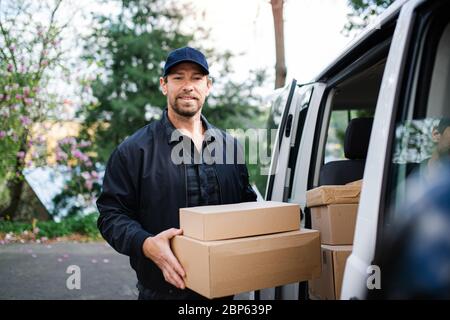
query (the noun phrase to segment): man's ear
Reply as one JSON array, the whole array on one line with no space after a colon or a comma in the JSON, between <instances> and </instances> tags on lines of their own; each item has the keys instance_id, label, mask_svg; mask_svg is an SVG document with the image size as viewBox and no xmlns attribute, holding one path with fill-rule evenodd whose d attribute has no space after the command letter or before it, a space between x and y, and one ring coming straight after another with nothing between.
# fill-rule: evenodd
<instances>
[{"instance_id":1,"label":"man's ear","mask_svg":"<svg viewBox=\"0 0 450 320\"><path fill-rule=\"evenodd\" d=\"M160 77L160 84L161 90L164 95L167 95L167 84L166 80L162 77Z\"/></svg>"},{"instance_id":2,"label":"man's ear","mask_svg":"<svg viewBox=\"0 0 450 320\"><path fill-rule=\"evenodd\" d=\"M212 79L208 77L207 78L207 89L206 96L209 96L210 91L212 88Z\"/></svg>"}]
</instances>

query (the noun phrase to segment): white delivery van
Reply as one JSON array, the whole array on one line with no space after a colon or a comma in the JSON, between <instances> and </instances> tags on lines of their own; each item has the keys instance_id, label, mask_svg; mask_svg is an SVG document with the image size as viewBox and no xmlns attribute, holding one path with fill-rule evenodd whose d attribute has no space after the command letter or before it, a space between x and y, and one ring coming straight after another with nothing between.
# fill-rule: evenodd
<instances>
[{"instance_id":1,"label":"white delivery van","mask_svg":"<svg viewBox=\"0 0 450 320\"><path fill-rule=\"evenodd\" d=\"M278 126L277 137L273 145L272 158L265 199L299 203L304 213L303 222L306 227L311 227L310 213L305 200L306 191L324 184L342 184L359 179L363 179L352 252L346 263L341 294L342 299L364 299L367 293L368 268L373 262L375 251L389 225L389 209L402 201L408 192L403 183L408 176L417 166L431 155L432 149L431 130L441 118L450 118L450 0L397 0L342 53L337 59L309 84L298 84L295 80L283 91L273 107L272 122ZM255 292L255 299L307 299L307 283L298 283L276 288L266 289Z\"/></svg>"}]
</instances>

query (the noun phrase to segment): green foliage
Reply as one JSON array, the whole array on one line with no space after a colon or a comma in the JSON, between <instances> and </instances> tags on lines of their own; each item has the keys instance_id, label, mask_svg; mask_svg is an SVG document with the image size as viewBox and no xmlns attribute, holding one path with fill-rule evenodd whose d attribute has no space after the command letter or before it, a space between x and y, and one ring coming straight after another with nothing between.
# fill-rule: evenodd
<instances>
[{"instance_id":1,"label":"green foliage","mask_svg":"<svg viewBox=\"0 0 450 320\"><path fill-rule=\"evenodd\" d=\"M351 10L351 12L347 15L348 21L343 30L345 34L349 34L354 31L357 31L362 29L369 24L372 18L378 15L383 12L386 8L392 4L396 0L348 0L348 4Z\"/></svg>"},{"instance_id":2,"label":"green foliage","mask_svg":"<svg viewBox=\"0 0 450 320\"><path fill-rule=\"evenodd\" d=\"M166 108L166 97L161 93L159 81L163 65L169 51L189 44L200 49L207 55L210 65L215 65L218 75L213 82L213 89L202 111L210 122L221 129L250 128L261 128L263 114L259 107L260 99L255 90L262 86L266 78L265 71L253 71L246 81L237 83L231 80L233 71L231 67L232 54L228 52L218 53L210 49L202 48L199 39L207 38L207 32L200 27L185 29L190 31L182 33L182 24L193 13L189 7L181 7L177 3L159 0L145 1L115 1L122 4L119 15L105 15L96 17L97 26L87 39L85 60L95 62L101 71L92 83L92 90L97 102L84 107L78 115L86 120L81 138L93 141L93 151L97 152L99 162L105 164L114 148L128 136L149 122L158 118L162 110ZM251 167L251 179L257 178L258 167Z\"/></svg>"},{"instance_id":3,"label":"green foliage","mask_svg":"<svg viewBox=\"0 0 450 320\"><path fill-rule=\"evenodd\" d=\"M101 71L92 84L93 95L98 100L97 104L91 105L80 113L85 119L84 139L89 135L89 128L95 128L90 138L94 143L94 149L98 154L100 162L106 162L112 150L126 137L152 120L152 116L146 119L145 114L164 107L166 98L159 91L159 78L161 74L161 68L169 50L186 45L193 39L193 35L181 34L180 25L184 15L190 14L182 8L161 0L145 1L121 1L122 8L119 15L105 15L95 17L98 25L87 39L85 59L96 62Z\"/></svg>"},{"instance_id":4,"label":"green foliage","mask_svg":"<svg viewBox=\"0 0 450 320\"><path fill-rule=\"evenodd\" d=\"M96 225L98 214L93 213L83 216L68 217L59 222L51 221L38 221L34 230L32 223L9 221L0 221L0 233L6 233L21 234L25 231L34 232L37 237L45 237L50 239L58 237L67 236L75 233L88 236L93 239L99 239L100 235Z\"/></svg>"}]
</instances>

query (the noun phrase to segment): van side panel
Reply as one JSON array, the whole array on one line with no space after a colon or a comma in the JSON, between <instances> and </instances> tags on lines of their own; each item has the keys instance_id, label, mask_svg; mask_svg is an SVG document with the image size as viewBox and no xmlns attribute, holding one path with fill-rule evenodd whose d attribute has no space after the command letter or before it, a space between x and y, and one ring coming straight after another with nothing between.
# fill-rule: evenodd
<instances>
[{"instance_id":1,"label":"van side panel","mask_svg":"<svg viewBox=\"0 0 450 320\"><path fill-rule=\"evenodd\" d=\"M371 273L367 273L367 269L371 265L374 255L376 241L379 210L383 185L383 174L385 170L387 149L389 144L389 134L395 121L395 109L401 84L401 77L404 67L404 60L409 43L413 22L413 11L423 0L412 1L408 2L402 7L393 38L383 78L375 114L367 158L355 232L353 251L346 264L341 295L341 299L364 298L367 289L366 284Z\"/></svg>"}]
</instances>

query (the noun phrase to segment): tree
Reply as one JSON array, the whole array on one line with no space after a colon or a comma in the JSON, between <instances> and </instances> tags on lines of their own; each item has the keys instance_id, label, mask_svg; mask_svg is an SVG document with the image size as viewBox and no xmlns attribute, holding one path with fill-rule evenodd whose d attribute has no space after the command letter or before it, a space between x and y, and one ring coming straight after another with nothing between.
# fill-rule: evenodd
<instances>
[{"instance_id":1,"label":"tree","mask_svg":"<svg viewBox=\"0 0 450 320\"><path fill-rule=\"evenodd\" d=\"M2 156L0 160L0 189L6 189L6 199L0 209L0 217L15 218L22 193L24 183L23 170L27 165L26 161L33 158L30 152L32 146L39 139L33 135L32 125L42 121L48 117L56 102L55 96L47 89L47 85L52 76L51 72L58 68L64 68L62 61L64 53L60 45L62 32L68 25L57 22L57 16L62 0L57 0L51 5L47 2L37 2L29 0L0 2L0 114L0 152ZM36 13L41 14L42 20L34 19Z\"/></svg>"},{"instance_id":2,"label":"tree","mask_svg":"<svg viewBox=\"0 0 450 320\"><path fill-rule=\"evenodd\" d=\"M98 155L101 162L105 163L113 148L119 144L124 138L159 115L159 110L165 103L165 99L159 90L159 81L161 66L165 59L168 51L174 48L184 46L192 39L193 35L183 34L179 31L183 18L182 9L176 6L174 2L158 0L149 1L133 0L114 1L120 8L119 14L102 15L94 17L97 24L92 33L87 37L86 42L84 59L97 64L99 72L92 84L92 93L98 102L87 106L78 114L85 119L84 135L94 142L94 148Z\"/></svg>"},{"instance_id":3,"label":"tree","mask_svg":"<svg viewBox=\"0 0 450 320\"><path fill-rule=\"evenodd\" d=\"M283 10L284 0L271 0L270 3L271 3L274 22L275 37L276 55L276 59L275 72L276 76L275 81L275 89L282 87L286 84L285 83L287 72L285 61L284 36L284 31Z\"/></svg>"},{"instance_id":4,"label":"tree","mask_svg":"<svg viewBox=\"0 0 450 320\"><path fill-rule=\"evenodd\" d=\"M357 31L362 29L370 23L373 18L378 15L382 12L396 0L348 0L348 4L351 10L351 12L347 15L348 21L343 30L347 35L354 31Z\"/></svg>"},{"instance_id":5,"label":"tree","mask_svg":"<svg viewBox=\"0 0 450 320\"><path fill-rule=\"evenodd\" d=\"M231 65L233 55L228 52L219 53L198 44L209 35L205 29L194 27L182 27L189 21L190 11L189 6L181 6L175 1L170 2L161 0L117 0L108 4L119 9L117 13L97 15L93 17L95 22L93 30L85 39L83 59L95 69L96 76L89 75L81 80L82 92L92 94L93 100L84 104L76 115L83 121L83 127L79 137L71 137L60 141L57 152L58 163L68 168L69 179L61 193L54 197L55 216L66 210L69 215L79 214L85 205L94 202L100 191L97 171L104 167L113 149L129 135L149 122L159 118L162 111L166 106L166 99L160 91L159 82L163 65L169 51L178 47L189 45L199 48L206 53L210 65L217 65L218 78L214 82L214 89L202 111L213 124L224 129L233 128L251 128L262 122L263 113L260 109L260 97L256 91L266 79L264 71L252 71L248 80L241 83L232 82L229 77L233 72ZM258 183L261 179L257 165L252 165L249 169L252 179ZM193 30L191 34L180 30Z\"/></svg>"},{"instance_id":6,"label":"tree","mask_svg":"<svg viewBox=\"0 0 450 320\"><path fill-rule=\"evenodd\" d=\"M158 0L123 0L115 2L120 4L120 13L116 15L104 15L96 17L97 26L87 40L85 59L92 62L97 61L100 72L92 84L92 92L98 103L86 106L78 115L86 120L82 138L94 141L93 148L98 154L99 161L105 163L114 148L129 135L152 120L157 119L166 105L166 98L160 93L159 82L163 65L169 51L182 46L189 45L202 49L206 54L211 65L215 64L220 65L218 79L213 81L215 88L204 109L204 113L214 124L223 128L234 128L243 124L247 125L260 111L256 108L254 87L260 85L265 77L261 72L250 75L256 82L244 84L231 81L230 75L233 71L229 63L233 57L228 51L220 54L209 48L203 48L199 44L208 37L208 31L198 27L183 28L189 19L191 12L189 6L180 6L177 2ZM187 32L182 30L193 30Z\"/></svg>"}]
</instances>

